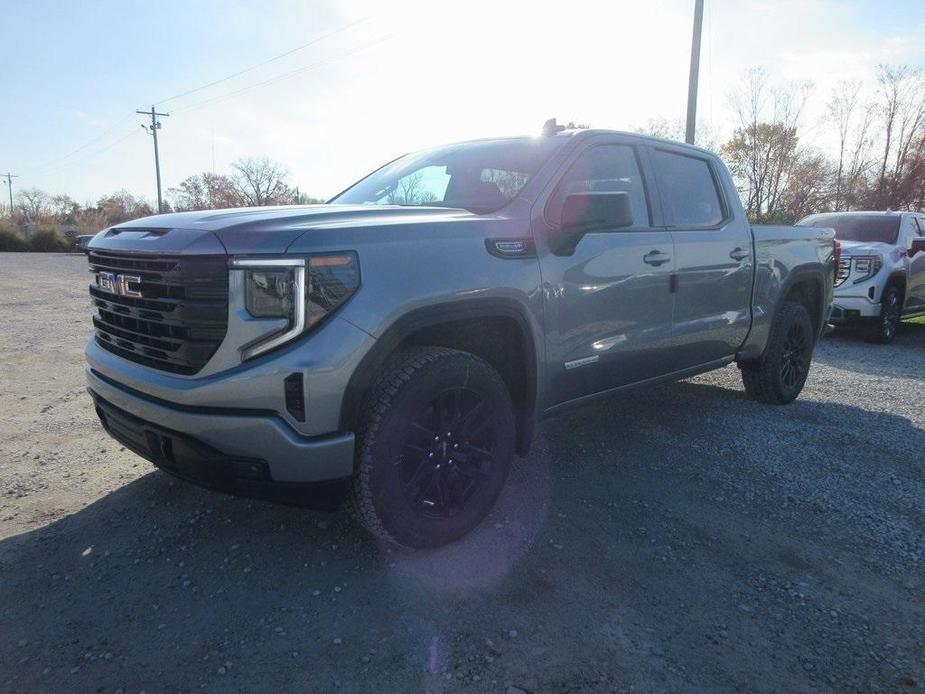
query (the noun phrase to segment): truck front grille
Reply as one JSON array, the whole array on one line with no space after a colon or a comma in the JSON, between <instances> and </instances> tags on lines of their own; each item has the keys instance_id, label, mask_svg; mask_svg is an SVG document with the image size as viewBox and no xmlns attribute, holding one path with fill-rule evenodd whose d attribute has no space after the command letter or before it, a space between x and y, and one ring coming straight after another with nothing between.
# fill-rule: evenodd
<instances>
[{"instance_id":1,"label":"truck front grille","mask_svg":"<svg viewBox=\"0 0 925 694\"><path fill-rule=\"evenodd\" d=\"M90 271L94 275L89 291L96 310L93 320L96 341L103 348L128 360L167 372L188 375L197 373L216 351L226 334L228 309L228 270L225 256L172 256L91 251L89 255Z\"/></svg>"}]
</instances>

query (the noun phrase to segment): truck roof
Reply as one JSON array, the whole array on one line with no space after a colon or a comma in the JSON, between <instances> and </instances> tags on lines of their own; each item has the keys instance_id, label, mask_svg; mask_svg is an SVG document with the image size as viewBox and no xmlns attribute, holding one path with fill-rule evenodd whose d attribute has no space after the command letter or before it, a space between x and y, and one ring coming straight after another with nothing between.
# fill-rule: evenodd
<instances>
[{"instance_id":1,"label":"truck roof","mask_svg":"<svg viewBox=\"0 0 925 694\"><path fill-rule=\"evenodd\" d=\"M446 144L457 145L480 142L519 141L534 139L547 138L576 138L585 139L601 135L616 135L650 143L684 147L712 157L719 156L714 152L694 145L642 133L599 128L577 128L561 130L552 134L490 137L469 139Z\"/></svg>"}]
</instances>

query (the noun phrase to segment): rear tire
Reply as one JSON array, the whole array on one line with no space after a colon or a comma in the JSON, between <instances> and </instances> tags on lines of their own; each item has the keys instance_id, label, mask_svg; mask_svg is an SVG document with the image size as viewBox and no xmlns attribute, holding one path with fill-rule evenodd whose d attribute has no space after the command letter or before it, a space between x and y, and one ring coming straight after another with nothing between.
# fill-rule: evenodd
<instances>
[{"instance_id":1,"label":"rear tire","mask_svg":"<svg viewBox=\"0 0 925 694\"><path fill-rule=\"evenodd\" d=\"M898 329L901 317L901 306L902 302L899 289L895 284L885 289L881 298L881 313L879 317L873 320L867 329L865 337L870 342L881 344L889 344L894 340Z\"/></svg>"},{"instance_id":2,"label":"rear tire","mask_svg":"<svg viewBox=\"0 0 925 694\"><path fill-rule=\"evenodd\" d=\"M741 374L747 395L754 400L769 404L785 404L794 400L802 390L808 375L815 339L812 321L808 311L803 305L795 302L786 302L780 309L773 323L764 355L756 362L740 364Z\"/></svg>"},{"instance_id":3,"label":"rear tire","mask_svg":"<svg viewBox=\"0 0 925 694\"><path fill-rule=\"evenodd\" d=\"M363 525L376 537L392 545L413 549L442 546L459 538L479 524L493 507L508 476L515 447L515 416L509 393L499 374L483 360L469 353L441 347L419 347L400 353L389 362L365 399L358 434L358 469L352 492L355 511Z\"/></svg>"}]
</instances>

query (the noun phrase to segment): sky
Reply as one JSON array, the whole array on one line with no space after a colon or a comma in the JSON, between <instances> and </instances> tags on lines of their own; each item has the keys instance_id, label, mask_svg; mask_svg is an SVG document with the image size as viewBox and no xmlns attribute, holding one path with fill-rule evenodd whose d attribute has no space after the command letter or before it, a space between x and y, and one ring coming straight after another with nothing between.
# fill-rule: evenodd
<instances>
[{"instance_id":1,"label":"sky","mask_svg":"<svg viewBox=\"0 0 925 694\"><path fill-rule=\"evenodd\" d=\"M0 44L5 48L0 78L0 173L14 172L14 190L33 186L86 203L121 188L152 201L156 198L152 139L140 126L146 119L133 111L154 105L166 113L159 135L163 187L167 189L202 171L228 172L233 161L246 156L267 156L289 169L290 181L310 196L329 197L394 156L429 146L470 138L538 133L547 117L628 131L656 119L681 122L686 108L693 0L617 0L557 3L474 0L448 3L405 0L312 1L126 0L1 0ZM843 80L862 80L872 88L878 62L925 67L925 3L920 0L705 0L698 117L724 138L732 131L729 91L750 67L763 67L772 83L810 81L815 85L801 128L804 142L825 150L833 145L824 116L825 102Z\"/></svg>"}]
</instances>

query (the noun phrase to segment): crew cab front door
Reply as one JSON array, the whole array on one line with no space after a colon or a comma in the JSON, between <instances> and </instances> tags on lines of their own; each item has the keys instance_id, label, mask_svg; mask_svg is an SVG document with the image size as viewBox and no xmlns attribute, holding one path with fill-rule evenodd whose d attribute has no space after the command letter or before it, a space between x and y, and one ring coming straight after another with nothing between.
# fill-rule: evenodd
<instances>
[{"instance_id":1,"label":"crew cab front door","mask_svg":"<svg viewBox=\"0 0 925 694\"><path fill-rule=\"evenodd\" d=\"M638 381L671 371L670 346L673 297L670 284L675 261L671 232L657 225L650 196L651 181L645 178L640 149L630 141L609 135L591 140L562 166L564 171L547 198L538 201L539 214L534 213L534 230L544 287L549 392L546 407ZM585 234L572 250L553 252L548 239L562 232L559 224L564 200L570 193L623 192L629 196L634 224L628 227Z\"/></svg>"},{"instance_id":2,"label":"crew cab front door","mask_svg":"<svg viewBox=\"0 0 925 694\"><path fill-rule=\"evenodd\" d=\"M913 314L925 312L925 251L920 251L909 257L909 274L907 281L906 303L904 313ZM912 231L906 245L908 254L911 250L914 241L919 245L925 243L925 217L912 217Z\"/></svg>"},{"instance_id":3,"label":"crew cab front door","mask_svg":"<svg viewBox=\"0 0 925 694\"><path fill-rule=\"evenodd\" d=\"M672 358L678 369L693 368L734 355L744 341L750 328L750 310L754 263L752 234L744 215L735 216L723 192L720 175L708 158L667 145L650 148L650 157L667 226L671 229L675 247L675 296L673 312L673 347Z\"/></svg>"}]
</instances>

